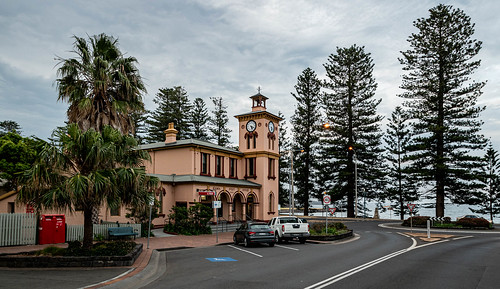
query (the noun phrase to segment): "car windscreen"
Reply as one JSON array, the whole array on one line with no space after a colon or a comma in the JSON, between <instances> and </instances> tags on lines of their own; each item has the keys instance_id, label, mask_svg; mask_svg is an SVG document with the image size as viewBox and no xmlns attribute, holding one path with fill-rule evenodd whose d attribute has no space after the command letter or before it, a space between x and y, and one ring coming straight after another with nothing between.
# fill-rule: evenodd
<instances>
[{"instance_id":1,"label":"car windscreen","mask_svg":"<svg viewBox=\"0 0 500 289\"><path fill-rule=\"evenodd\" d=\"M281 218L280 221L281 224L290 223L299 223L297 218Z\"/></svg>"}]
</instances>

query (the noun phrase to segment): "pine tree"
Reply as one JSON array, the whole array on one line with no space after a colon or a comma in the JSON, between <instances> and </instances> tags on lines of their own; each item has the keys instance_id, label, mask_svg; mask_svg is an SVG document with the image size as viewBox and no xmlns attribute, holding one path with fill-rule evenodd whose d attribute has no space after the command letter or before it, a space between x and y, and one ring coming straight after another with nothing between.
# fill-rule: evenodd
<instances>
[{"instance_id":1,"label":"pine tree","mask_svg":"<svg viewBox=\"0 0 500 289\"><path fill-rule=\"evenodd\" d=\"M228 134L232 131L228 128L228 123L229 119L227 115L227 106L224 105L222 97L210 97L215 107L212 112L213 116L210 119L209 123L211 124L210 128L213 138L219 146L228 146L229 142L230 135Z\"/></svg>"},{"instance_id":2,"label":"pine tree","mask_svg":"<svg viewBox=\"0 0 500 289\"><path fill-rule=\"evenodd\" d=\"M290 167L289 154L287 153L291 148L289 137L288 139L286 128L285 130L286 122L284 116L280 111L277 116L283 119L279 125L279 150L280 154L279 163L279 205L288 207L289 205L290 195L289 197L290 192L289 188L290 184L290 177L289 179L290 171Z\"/></svg>"},{"instance_id":3,"label":"pine tree","mask_svg":"<svg viewBox=\"0 0 500 289\"><path fill-rule=\"evenodd\" d=\"M411 132L407 124L408 118L401 107L398 105L392 114L388 124L388 128L384 137L386 145L386 159L389 164L388 181L387 191L385 197L392 202L392 206L397 208L397 212L400 216L401 220L404 220L405 213L409 211L407 207L407 203L411 203L419 199L417 182L411 172L411 164L408 159L408 149L411 139Z\"/></svg>"},{"instance_id":4,"label":"pine tree","mask_svg":"<svg viewBox=\"0 0 500 289\"><path fill-rule=\"evenodd\" d=\"M192 126L193 138L207 141L209 140L208 131L208 126L209 118L208 111L205 104L204 100L200 98L196 98L193 104L193 107L191 113L191 122Z\"/></svg>"},{"instance_id":5,"label":"pine tree","mask_svg":"<svg viewBox=\"0 0 500 289\"><path fill-rule=\"evenodd\" d=\"M480 209L471 209L472 212L482 214L487 214L490 216L490 220L493 221L494 216L500 214L500 162L498 153L490 144L486 152L482 169L482 173L481 182L483 186L483 189L478 191L474 196L471 203L480 206Z\"/></svg>"},{"instance_id":6,"label":"pine tree","mask_svg":"<svg viewBox=\"0 0 500 289\"><path fill-rule=\"evenodd\" d=\"M187 92L181 86L177 86L172 88L161 88L153 101L159 106L153 111L149 111L149 116L146 122L148 126L148 133L147 140L150 142L160 142L165 140L164 130L168 128L168 123L173 122L176 130L178 130L177 138L182 139L191 138L191 126L189 117L192 107L188 98Z\"/></svg>"},{"instance_id":7,"label":"pine tree","mask_svg":"<svg viewBox=\"0 0 500 289\"><path fill-rule=\"evenodd\" d=\"M297 189L296 196L298 203L304 207L304 215L309 215L309 199L314 188L314 183L311 181L313 177L313 165L315 162L315 153L312 147L318 142L319 138L318 131L320 127L320 122L321 116L320 111L321 99L320 95L321 83L313 69L307 68L298 77L295 87L296 93L291 93L297 102L295 112L291 119L293 135L294 151L302 151L299 153L295 153L294 168L294 184Z\"/></svg>"},{"instance_id":8,"label":"pine tree","mask_svg":"<svg viewBox=\"0 0 500 289\"><path fill-rule=\"evenodd\" d=\"M476 187L477 171L480 166L480 158L470 153L481 148L485 145L484 137L479 133L482 123L478 118L479 114L485 108L476 106L477 101L485 82L470 81L470 76L480 65L480 60L473 60L481 48L481 42L473 39L474 27L470 18L462 11L442 4L430 9L430 17L417 19L413 24L419 31L408 38L411 49L403 52L400 61L405 72L401 87L406 91L400 96L408 100L403 103L409 112L412 121L414 144L410 147L415 164L419 169L419 173L433 189L436 199L436 216L443 217L445 197L456 203L465 202Z\"/></svg>"},{"instance_id":9,"label":"pine tree","mask_svg":"<svg viewBox=\"0 0 500 289\"><path fill-rule=\"evenodd\" d=\"M137 111L130 114L134 129L132 134L139 144L143 144L147 133L146 121L147 119L147 113Z\"/></svg>"},{"instance_id":10,"label":"pine tree","mask_svg":"<svg viewBox=\"0 0 500 289\"><path fill-rule=\"evenodd\" d=\"M327 192L331 194L334 199L339 199L343 195L347 195L347 217L355 217L355 201L356 193L369 198L374 198L378 196L383 186L384 173L382 156L380 123L382 118L376 111L381 99L374 99L375 92L377 85L372 74L374 65L370 53L365 53L364 48L354 45L348 48L337 48L336 54L331 54L325 66L327 78L323 85L326 90L323 99L326 117L329 123L329 132L324 132L320 144L319 183L325 184Z\"/></svg>"}]
</instances>

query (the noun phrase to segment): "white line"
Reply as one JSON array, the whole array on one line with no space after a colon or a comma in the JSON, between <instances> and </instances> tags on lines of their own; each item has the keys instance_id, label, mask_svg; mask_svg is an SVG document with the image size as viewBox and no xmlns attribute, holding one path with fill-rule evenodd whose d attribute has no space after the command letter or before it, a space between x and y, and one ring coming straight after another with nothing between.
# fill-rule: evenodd
<instances>
[{"instance_id":1,"label":"white line","mask_svg":"<svg viewBox=\"0 0 500 289\"><path fill-rule=\"evenodd\" d=\"M130 272L135 270L135 268L131 268L125 272L115 277L98 283L90 285L87 285L83 287L78 288L78 289L82 289L89 288L103 284L117 279L130 273Z\"/></svg>"},{"instance_id":2,"label":"white line","mask_svg":"<svg viewBox=\"0 0 500 289\"><path fill-rule=\"evenodd\" d=\"M458 237L452 239L454 240L458 240L467 238L471 238L474 236L461 236L463 237Z\"/></svg>"},{"instance_id":3,"label":"white line","mask_svg":"<svg viewBox=\"0 0 500 289\"><path fill-rule=\"evenodd\" d=\"M318 288L317 289L323 288L339 281L345 278L364 270L368 268L383 262L387 260L407 252L416 248L417 243L415 239L410 237L413 241L411 246L405 249L400 250L379 258L375 260L371 261L349 270L324 280L305 288L306 289Z\"/></svg>"},{"instance_id":4,"label":"white line","mask_svg":"<svg viewBox=\"0 0 500 289\"><path fill-rule=\"evenodd\" d=\"M291 250L299 251L300 250L295 248L289 247L278 245L274 245L277 247L283 248Z\"/></svg>"},{"instance_id":5,"label":"white line","mask_svg":"<svg viewBox=\"0 0 500 289\"><path fill-rule=\"evenodd\" d=\"M239 248L232 245L228 245L228 247L229 247L245 252L262 258L263 256L252 252L250 251Z\"/></svg>"}]
</instances>

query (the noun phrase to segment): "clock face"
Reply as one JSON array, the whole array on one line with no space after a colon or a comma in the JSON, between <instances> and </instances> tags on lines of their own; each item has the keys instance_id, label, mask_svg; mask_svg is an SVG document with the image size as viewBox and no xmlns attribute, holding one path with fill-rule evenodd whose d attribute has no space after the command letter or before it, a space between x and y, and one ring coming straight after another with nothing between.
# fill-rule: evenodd
<instances>
[{"instance_id":1,"label":"clock face","mask_svg":"<svg viewBox=\"0 0 500 289\"><path fill-rule=\"evenodd\" d=\"M252 132L256 129L256 122L253 120L251 120L247 122L246 127L247 131Z\"/></svg>"},{"instance_id":2,"label":"clock face","mask_svg":"<svg viewBox=\"0 0 500 289\"><path fill-rule=\"evenodd\" d=\"M275 129L275 128L274 124L271 120L268 125L268 128L271 133L273 133Z\"/></svg>"}]
</instances>

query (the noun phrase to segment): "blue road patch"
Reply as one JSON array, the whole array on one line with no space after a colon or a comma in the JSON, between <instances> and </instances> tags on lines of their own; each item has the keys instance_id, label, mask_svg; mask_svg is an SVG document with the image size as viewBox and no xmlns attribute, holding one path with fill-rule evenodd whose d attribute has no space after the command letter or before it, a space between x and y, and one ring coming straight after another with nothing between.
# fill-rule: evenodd
<instances>
[{"instance_id":1,"label":"blue road patch","mask_svg":"<svg viewBox=\"0 0 500 289\"><path fill-rule=\"evenodd\" d=\"M208 260L212 262L223 262L238 261L229 257L218 257L216 258L205 258Z\"/></svg>"}]
</instances>

